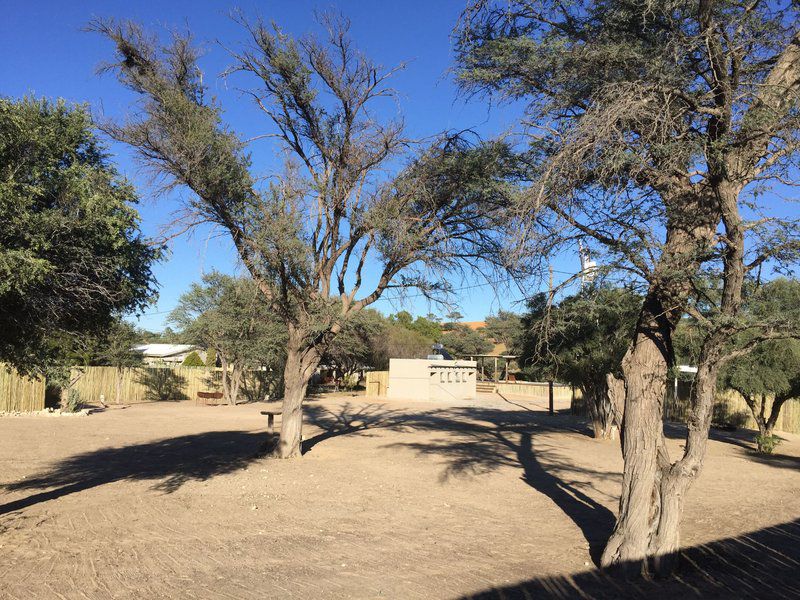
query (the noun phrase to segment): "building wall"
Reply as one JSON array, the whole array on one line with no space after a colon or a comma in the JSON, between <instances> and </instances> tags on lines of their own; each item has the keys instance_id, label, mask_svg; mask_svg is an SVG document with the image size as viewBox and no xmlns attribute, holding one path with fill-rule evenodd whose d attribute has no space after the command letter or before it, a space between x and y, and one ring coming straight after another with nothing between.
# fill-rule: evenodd
<instances>
[{"instance_id":1,"label":"building wall","mask_svg":"<svg viewBox=\"0 0 800 600\"><path fill-rule=\"evenodd\" d=\"M476 362L460 360L456 361L419 359L390 359L388 388L387 393L388 398L444 401L461 400L470 400L476 398Z\"/></svg>"}]
</instances>

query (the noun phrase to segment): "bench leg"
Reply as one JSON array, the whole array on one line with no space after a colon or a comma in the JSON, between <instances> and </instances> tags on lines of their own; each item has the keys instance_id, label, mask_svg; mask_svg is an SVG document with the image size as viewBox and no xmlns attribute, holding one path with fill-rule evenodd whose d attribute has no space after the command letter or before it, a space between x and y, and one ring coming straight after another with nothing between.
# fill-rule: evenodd
<instances>
[{"instance_id":1,"label":"bench leg","mask_svg":"<svg viewBox=\"0 0 800 600\"><path fill-rule=\"evenodd\" d=\"M272 434L274 429L273 424L274 426L274 416L270 414L269 416L268 414L268 430L270 434Z\"/></svg>"}]
</instances>

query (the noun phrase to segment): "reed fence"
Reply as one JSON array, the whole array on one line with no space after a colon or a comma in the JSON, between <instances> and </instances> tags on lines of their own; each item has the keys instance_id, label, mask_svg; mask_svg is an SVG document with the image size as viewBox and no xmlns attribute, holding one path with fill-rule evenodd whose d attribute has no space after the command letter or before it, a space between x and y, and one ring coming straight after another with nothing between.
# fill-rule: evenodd
<instances>
[{"instance_id":1,"label":"reed fence","mask_svg":"<svg viewBox=\"0 0 800 600\"><path fill-rule=\"evenodd\" d=\"M371 371L366 373L366 396L371 397L383 397L387 396L389 373L388 371Z\"/></svg>"},{"instance_id":2,"label":"reed fence","mask_svg":"<svg viewBox=\"0 0 800 600\"><path fill-rule=\"evenodd\" d=\"M45 390L46 386L44 378L34 378L23 376L10 366L0 363L0 412L29 412L43 410L45 406Z\"/></svg>"},{"instance_id":3,"label":"reed fence","mask_svg":"<svg viewBox=\"0 0 800 600\"><path fill-rule=\"evenodd\" d=\"M757 425L748 406L740 394L732 390L725 390L717 392L713 412L712 423L757 430ZM776 431L792 433L800 433L800 402L797 398L784 403L776 423ZM669 420L680 422L685 422L688 416L689 408L688 385L686 391L680 390L676 398L673 393L667 400L665 410ZM768 398L768 409L771 404L772 398Z\"/></svg>"},{"instance_id":4,"label":"reed fence","mask_svg":"<svg viewBox=\"0 0 800 600\"><path fill-rule=\"evenodd\" d=\"M119 385L120 395L119 401L126 404L159 401L177 401L197 398L197 392L222 392L222 368L211 369L203 367L141 367L121 369L114 367L88 367L72 370L72 380L78 378L73 388L78 391L85 402L98 403L102 395L105 403L115 403L117 399L117 390ZM245 373L240 391L242 401L264 400L269 394L274 394L277 383L274 374L263 371L250 371Z\"/></svg>"},{"instance_id":5,"label":"reed fence","mask_svg":"<svg viewBox=\"0 0 800 600\"><path fill-rule=\"evenodd\" d=\"M522 396L545 401L549 399L549 382L496 382L492 384L500 394L509 394ZM571 386L559 383L554 383L553 388L554 401L558 402L565 401L571 401L573 398L573 391Z\"/></svg>"}]
</instances>

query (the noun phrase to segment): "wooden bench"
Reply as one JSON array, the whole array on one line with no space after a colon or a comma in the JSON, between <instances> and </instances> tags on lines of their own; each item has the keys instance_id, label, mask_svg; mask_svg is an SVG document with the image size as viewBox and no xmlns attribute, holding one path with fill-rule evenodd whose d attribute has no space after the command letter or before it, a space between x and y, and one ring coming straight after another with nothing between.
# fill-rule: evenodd
<instances>
[{"instance_id":1,"label":"wooden bench","mask_svg":"<svg viewBox=\"0 0 800 600\"><path fill-rule=\"evenodd\" d=\"M210 392L198 391L197 394L196 404L200 404L200 400L203 400L203 404L207 406L209 399L217 400L221 400L223 397L223 393L219 392Z\"/></svg>"},{"instance_id":2,"label":"wooden bench","mask_svg":"<svg viewBox=\"0 0 800 600\"><path fill-rule=\"evenodd\" d=\"M270 434L274 432L274 416L282 414L282 409L276 408L277 409L260 411L260 414L268 416L268 430Z\"/></svg>"}]
</instances>

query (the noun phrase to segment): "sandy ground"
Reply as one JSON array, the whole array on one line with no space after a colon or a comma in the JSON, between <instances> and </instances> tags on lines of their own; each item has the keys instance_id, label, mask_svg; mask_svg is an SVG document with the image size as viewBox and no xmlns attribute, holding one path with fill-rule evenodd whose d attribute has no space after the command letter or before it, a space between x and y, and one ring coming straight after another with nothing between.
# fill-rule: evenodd
<instances>
[{"instance_id":1,"label":"sandy ground","mask_svg":"<svg viewBox=\"0 0 800 600\"><path fill-rule=\"evenodd\" d=\"M593 565L614 522L622 463L617 443L592 440L581 421L565 414L550 416L528 400L495 397L464 407L427 403L377 401L339 394L309 401L305 434L308 452L301 460L281 461L254 457L265 436L264 405L197 407L190 403L158 403L111 409L82 418L13 417L0 420L0 598L300 598L619 597L800 597L795 585L800 579L800 437L786 435L778 456L765 460L753 456L743 434L714 434L703 474L688 496L681 540L690 551L682 579L666 582L609 582ZM680 430L670 430L673 455L680 449Z\"/></svg>"}]
</instances>

